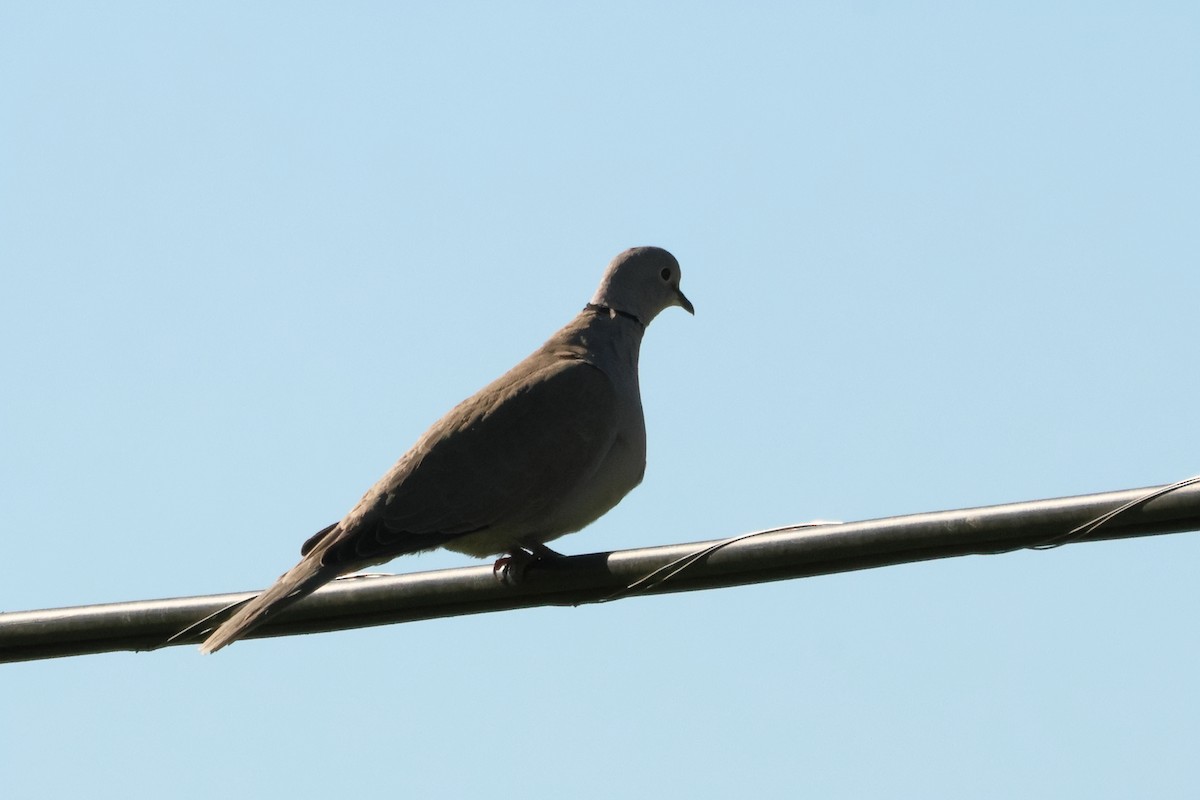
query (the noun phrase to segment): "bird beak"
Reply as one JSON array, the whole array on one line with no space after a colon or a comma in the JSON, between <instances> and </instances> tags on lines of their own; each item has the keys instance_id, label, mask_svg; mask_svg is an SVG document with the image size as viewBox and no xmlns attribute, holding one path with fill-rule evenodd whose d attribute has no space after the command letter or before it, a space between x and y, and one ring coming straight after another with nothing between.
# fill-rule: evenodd
<instances>
[{"instance_id":1,"label":"bird beak","mask_svg":"<svg viewBox=\"0 0 1200 800\"><path fill-rule=\"evenodd\" d=\"M679 306L694 316L694 306L682 292L682 291L676 288L678 303Z\"/></svg>"}]
</instances>

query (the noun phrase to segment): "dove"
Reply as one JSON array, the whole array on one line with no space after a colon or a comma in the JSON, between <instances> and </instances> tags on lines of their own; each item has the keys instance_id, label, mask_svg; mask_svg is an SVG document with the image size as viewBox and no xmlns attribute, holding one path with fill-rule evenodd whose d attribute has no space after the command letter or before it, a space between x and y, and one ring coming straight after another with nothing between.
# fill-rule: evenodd
<instances>
[{"instance_id":1,"label":"dove","mask_svg":"<svg viewBox=\"0 0 1200 800\"><path fill-rule=\"evenodd\" d=\"M646 435L638 376L638 358L645 329L660 312L675 305L694 315L694 307L680 289L680 267L675 257L660 247L635 247L612 259L590 303L573 319L524 360L448 412L423 435L341 520L310 537L301 547L301 560L267 589L240 606L203 641L201 652L212 653L239 639L278 612L337 577L390 561L395 557L443 548L477 557L503 555L496 567L558 556L545 543L580 530L608 512L642 481L646 463Z\"/></svg>"}]
</instances>

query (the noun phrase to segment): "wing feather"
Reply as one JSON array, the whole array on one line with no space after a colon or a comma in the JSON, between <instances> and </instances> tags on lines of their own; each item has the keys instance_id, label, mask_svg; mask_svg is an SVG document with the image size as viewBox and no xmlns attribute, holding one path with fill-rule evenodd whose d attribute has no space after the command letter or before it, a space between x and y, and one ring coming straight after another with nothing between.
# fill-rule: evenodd
<instances>
[{"instance_id":1,"label":"wing feather","mask_svg":"<svg viewBox=\"0 0 1200 800\"><path fill-rule=\"evenodd\" d=\"M543 367L520 374L521 365L449 412L364 497L359 518L339 532L321 559L324 564L390 560L397 555L431 549L468 534L499 530L533 534L533 521L554 517L546 512L594 474L612 446L617 430L617 395L607 374L585 361L573 358L542 360Z\"/></svg>"}]
</instances>

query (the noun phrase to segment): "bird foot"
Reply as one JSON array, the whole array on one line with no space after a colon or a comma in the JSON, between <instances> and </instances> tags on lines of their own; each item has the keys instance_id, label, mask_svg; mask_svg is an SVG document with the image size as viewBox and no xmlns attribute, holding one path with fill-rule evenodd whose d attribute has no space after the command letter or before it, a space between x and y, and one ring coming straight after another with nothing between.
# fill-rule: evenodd
<instances>
[{"instance_id":1,"label":"bird foot","mask_svg":"<svg viewBox=\"0 0 1200 800\"><path fill-rule=\"evenodd\" d=\"M523 583L528 569L534 563L545 563L566 557L542 544L531 544L521 546L508 552L505 556L498 559L493 566L493 574L500 583L506 586L515 587Z\"/></svg>"}]
</instances>

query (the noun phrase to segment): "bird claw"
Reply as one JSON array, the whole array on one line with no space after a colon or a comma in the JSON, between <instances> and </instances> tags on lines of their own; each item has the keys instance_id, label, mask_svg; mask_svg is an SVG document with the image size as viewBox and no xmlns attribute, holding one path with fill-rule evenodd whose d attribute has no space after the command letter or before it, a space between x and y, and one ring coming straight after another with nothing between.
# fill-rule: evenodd
<instances>
[{"instance_id":1,"label":"bird claw","mask_svg":"<svg viewBox=\"0 0 1200 800\"><path fill-rule=\"evenodd\" d=\"M506 586L513 587L521 585L524 581L527 570L533 564L539 562L545 563L566 557L540 543L531 545L523 545L510 551L494 563L493 574L500 583Z\"/></svg>"},{"instance_id":2,"label":"bird claw","mask_svg":"<svg viewBox=\"0 0 1200 800\"><path fill-rule=\"evenodd\" d=\"M533 559L532 555L522 550L518 550L496 560L493 567L493 575L503 586L516 587L523 581L526 569Z\"/></svg>"}]
</instances>

